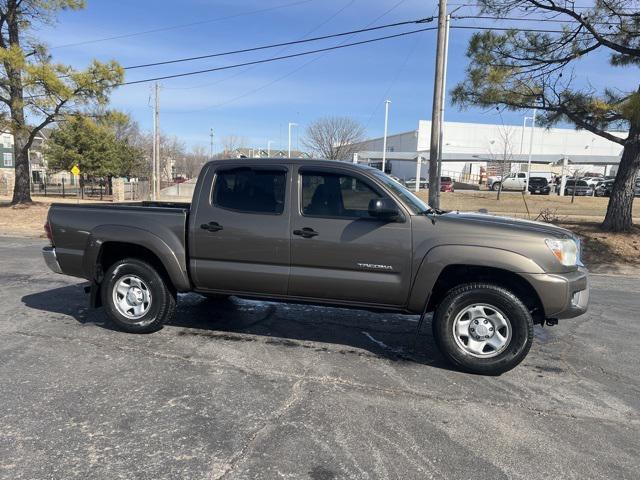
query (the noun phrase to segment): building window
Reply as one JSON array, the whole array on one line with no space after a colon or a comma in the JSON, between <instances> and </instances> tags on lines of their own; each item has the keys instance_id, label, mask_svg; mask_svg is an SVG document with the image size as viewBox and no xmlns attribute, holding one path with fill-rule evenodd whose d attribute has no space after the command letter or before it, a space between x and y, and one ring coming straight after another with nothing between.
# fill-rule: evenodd
<instances>
[{"instance_id":1,"label":"building window","mask_svg":"<svg viewBox=\"0 0 640 480\"><path fill-rule=\"evenodd\" d=\"M12 146L12 139L11 135L5 134L3 136L3 144L5 148L11 148Z\"/></svg>"},{"instance_id":2,"label":"building window","mask_svg":"<svg viewBox=\"0 0 640 480\"><path fill-rule=\"evenodd\" d=\"M12 167L13 165L13 154L8 152L7 153L3 153L4 168L5 167Z\"/></svg>"}]
</instances>

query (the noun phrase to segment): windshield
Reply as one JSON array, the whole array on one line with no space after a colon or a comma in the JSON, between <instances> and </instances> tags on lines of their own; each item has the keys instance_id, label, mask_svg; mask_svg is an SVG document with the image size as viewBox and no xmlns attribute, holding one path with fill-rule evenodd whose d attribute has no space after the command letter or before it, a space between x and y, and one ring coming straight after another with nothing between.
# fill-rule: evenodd
<instances>
[{"instance_id":1,"label":"windshield","mask_svg":"<svg viewBox=\"0 0 640 480\"><path fill-rule=\"evenodd\" d=\"M429 207L425 202L420 199L404 186L394 181L381 171L376 169L372 173L380 180L384 183L386 187L400 197L406 207L410 210L412 214L416 215L429 209Z\"/></svg>"}]
</instances>

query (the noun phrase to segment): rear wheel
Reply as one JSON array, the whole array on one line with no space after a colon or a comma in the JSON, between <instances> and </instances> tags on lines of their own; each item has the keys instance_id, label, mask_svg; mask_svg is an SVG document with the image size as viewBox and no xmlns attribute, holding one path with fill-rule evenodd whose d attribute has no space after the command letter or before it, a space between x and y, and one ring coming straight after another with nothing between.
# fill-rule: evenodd
<instances>
[{"instance_id":1,"label":"rear wheel","mask_svg":"<svg viewBox=\"0 0 640 480\"><path fill-rule=\"evenodd\" d=\"M527 307L510 291L497 285L481 283L470 283L453 288L436 309L433 321L433 332L437 345L448 360L465 371L488 375L498 375L514 368L525 358L531 346L533 338L533 320Z\"/></svg>"},{"instance_id":2,"label":"rear wheel","mask_svg":"<svg viewBox=\"0 0 640 480\"><path fill-rule=\"evenodd\" d=\"M163 324L171 319L175 313L176 301L166 282L153 266L140 260L129 258L116 262L107 270L101 290L103 304L108 317L120 330L132 333L148 333L161 329Z\"/></svg>"}]
</instances>

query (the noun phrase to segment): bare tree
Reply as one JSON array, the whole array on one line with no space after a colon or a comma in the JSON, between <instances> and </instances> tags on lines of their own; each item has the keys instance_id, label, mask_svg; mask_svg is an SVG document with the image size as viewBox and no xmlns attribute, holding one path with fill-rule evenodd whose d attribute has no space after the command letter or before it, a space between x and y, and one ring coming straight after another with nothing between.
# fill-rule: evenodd
<instances>
[{"instance_id":1,"label":"bare tree","mask_svg":"<svg viewBox=\"0 0 640 480\"><path fill-rule=\"evenodd\" d=\"M364 128L359 122L347 117L327 117L316 120L307 127L303 144L311 150L316 155L322 158L337 160L349 160L357 149L356 144L362 141L364 137Z\"/></svg>"},{"instance_id":2,"label":"bare tree","mask_svg":"<svg viewBox=\"0 0 640 480\"><path fill-rule=\"evenodd\" d=\"M185 175L189 179L196 178L203 166L208 160L208 152L206 148L202 146L194 146L192 150L176 160L176 171L181 174Z\"/></svg>"},{"instance_id":3,"label":"bare tree","mask_svg":"<svg viewBox=\"0 0 640 480\"><path fill-rule=\"evenodd\" d=\"M503 124L498 129L498 134L499 140L498 145L494 147L495 144L490 144L489 147L490 156L494 162L498 163L498 169L500 177L499 187L497 193L497 200L499 200L502 191L503 181L507 172L507 164L509 167L509 172L514 153L514 140L515 130L513 126Z\"/></svg>"},{"instance_id":4,"label":"bare tree","mask_svg":"<svg viewBox=\"0 0 640 480\"><path fill-rule=\"evenodd\" d=\"M236 150L245 146L246 142L245 138L234 134L230 134L222 137L221 141L223 148L223 152L222 152L225 157L230 153Z\"/></svg>"}]
</instances>

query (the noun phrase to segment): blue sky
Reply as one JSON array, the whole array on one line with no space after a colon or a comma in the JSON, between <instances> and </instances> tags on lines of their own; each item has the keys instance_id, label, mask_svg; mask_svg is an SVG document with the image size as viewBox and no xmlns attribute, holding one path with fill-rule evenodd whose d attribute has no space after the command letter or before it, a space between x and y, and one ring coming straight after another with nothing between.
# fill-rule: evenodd
<instances>
[{"instance_id":1,"label":"blue sky","mask_svg":"<svg viewBox=\"0 0 640 480\"><path fill-rule=\"evenodd\" d=\"M217 139L232 134L247 138L249 146L266 148L267 140L273 140L272 148L286 148L288 121L301 125L294 136L294 146L308 123L322 116L350 116L364 123L368 136L382 136L385 97L391 99L389 133L415 129L419 119L429 119L431 112L436 32L425 32L412 36L267 64L162 81L161 100L161 128L165 133L178 136L190 146L209 146L209 128L214 128ZM179 2L164 0L89 0L86 10L62 13L56 26L42 28L37 34L49 44L54 60L81 67L93 59L106 60L114 59L126 66L287 41L436 15L438 3L433 0L185 0ZM126 81L216 67L339 44L346 39L340 38L292 47L130 71ZM151 83L119 87L112 96L112 105L131 114L146 131L151 128L152 116L150 107ZM463 79L467 61L464 53L472 30L451 30L447 89ZM584 61L585 70L591 71L588 81L596 86L603 85L627 86L632 80L632 70L593 67L603 64L601 57ZM448 103L445 118L452 121L501 122L496 112L473 109L461 111ZM352 41L414 29L410 26L357 36ZM507 123L520 124L526 112L502 114ZM458 25L478 25L480 21L460 20ZM473 14L473 9L466 7L457 13ZM115 36L125 37L101 41L94 41Z\"/></svg>"}]
</instances>

